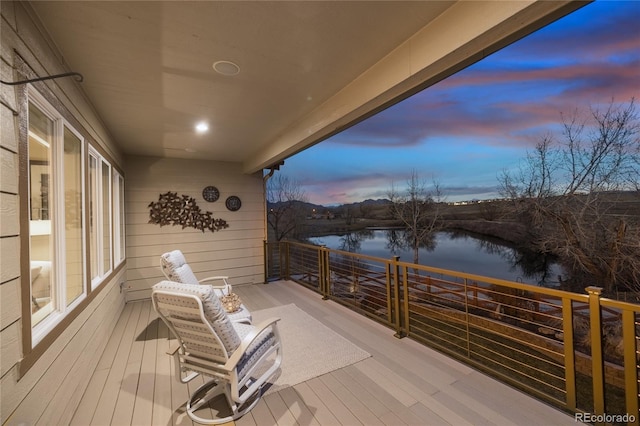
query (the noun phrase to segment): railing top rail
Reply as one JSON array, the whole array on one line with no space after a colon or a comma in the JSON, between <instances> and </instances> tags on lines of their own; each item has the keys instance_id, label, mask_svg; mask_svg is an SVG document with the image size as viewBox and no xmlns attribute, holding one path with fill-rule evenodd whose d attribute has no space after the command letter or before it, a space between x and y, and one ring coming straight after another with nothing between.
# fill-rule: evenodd
<instances>
[{"instance_id":1,"label":"railing top rail","mask_svg":"<svg viewBox=\"0 0 640 426\"><path fill-rule=\"evenodd\" d=\"M295 241L283 240L284 241L280 241L280 243L286 243L291 245L298 246L315 250L320 250L324 247L309 243L304 243ZM271 244L275 244L273 243L268 243Z\"/></svg>"},{"instance_id":2,"label":"railing top rail","mask_svg":"<svg viewBox=\"0 0 640 426\"><path fill-rule=\"evenodd\" d=\"M438 274L490 284L513 288L553 297L587 303L589 299L588 295L522 283L472 274L463 272L416 264L404 261L398 261L396 264L403 268L418 270L435 274ZM332 253L385 264L393 264L394 260L329 248L312 244L290 241L285 241L292 245L315 250L326 250ZM640 304L629 302L618 301L611 299L601 298L601 305L613 308L630 310L640 313Z\"/></svg>"},{"instance_id":3,"label":"railing top rail","mask_svg":"<svg viewBox=\"0 0 640 426\"><path fill-rule=\"evenodd\" d=\"M336 254L348 256L363 260L368 260L385 264L389 264L393 262L392 260L374 256L357 253L354 253L342 250L332 249L327 249L332 253L336 253Z\"/></svg>"},{"instance_id":4,"label":"railing top rail","mask_svg":"<svg viewBox=\"0 0 640 426\"><path fill-rule=\"evenodd\" d=\"M452 276L474 281L514 288L537 293L560 298L567 298L572 300L584 302L588 301L588 295L576 293L539 286L500 279L467 273L422 265L418 265L408 262L401 261L397 263L402 267L445 275Z\"/></svg>"},{"instance_id":5,"label":"railing top rail","mask_svg":"<svg viewBox=\"0 0 640 426\"><path fill-rule=\"evenodd\" d=\"M636 313L640 313L640 304L624 301L620 301L612 299L604 298L600 298L600 302L601 306L606 307L624 310L630 310Z\"/></svg>"},{"instance_id":6,"label":"railing top rail","mask_svg":"<svg viewBox=\"0 0 640 426\"><path fill-rule=\"evenodd\" d=\"M388 259L357 253L341 250L336 249L332 249L322 246L317 245L298 242L290 241L286 241L291 245L318 250L325 250L329 251L329 252L351 257L383 263L391 263L392 261Z\"/></svg>"}]
</instances>

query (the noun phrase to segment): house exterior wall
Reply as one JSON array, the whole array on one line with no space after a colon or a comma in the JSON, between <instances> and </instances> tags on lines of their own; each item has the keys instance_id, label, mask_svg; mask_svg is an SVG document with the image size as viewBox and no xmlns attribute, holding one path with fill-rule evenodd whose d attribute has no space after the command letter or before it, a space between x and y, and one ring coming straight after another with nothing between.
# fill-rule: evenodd
<instances>
[{"instance_id":1,"label":"house exterior wall","mask_svg":"<svg viewBox=\"0 0 640 426\"><path fill-rule=\"evenodd\" d=\"M25 86L12 86L1 84L0 89L0 347L0 424L68 424L96 366L113 328L124 306L124 297L118 284L124 280L125 269L121 267L88 299L82 310L69 318L60 334L35 357L31 357L27 364L22 339L22 281L29 279L21 274L29 260L21 256L21 221L27 213L20 210L20 198L28 196L19 190L20 162L19 126L25 118L18 115L20 109L18 94L25 90ZM2 81L15 81L19 77L15 69L24 63L40 77L70 71L63 67L61 56L33 18L28 5L4 0L0 4L0 72ZM110 156L115 165L122 164L122 157L74 80L67 78L42 83L75 119L82 128L84 135Z\"/></svg>"},{"instance_id":2,"label":"house exterior wall","mask_svg":"<svg viewBox=\"0 0 640 426\"><path fill-rule=\"evenodd\" d=\"M125 173L127 177L125 196L127 247L127 275L126 286L127 300L136 300L150 297L150 287L163 279L159 256L168 251L180 248L198 279L212 276L227 275L234 286L264 281L264 259L263 252L265 207L262 174L243 175L241 163L141 157L126 157ZM212 217L226 221L229 227L215 232L168 224L163 226L150 222L150 203L158 201L160 194L171 192L192 197L202 212L212 212ZM203 199L202 190L208 186L215 186L220 194L218 201L208 202ZM225 206L225 200L232 195L239 197L242 203L239 211L230 211Z\"/></svg>"}]
</instances>

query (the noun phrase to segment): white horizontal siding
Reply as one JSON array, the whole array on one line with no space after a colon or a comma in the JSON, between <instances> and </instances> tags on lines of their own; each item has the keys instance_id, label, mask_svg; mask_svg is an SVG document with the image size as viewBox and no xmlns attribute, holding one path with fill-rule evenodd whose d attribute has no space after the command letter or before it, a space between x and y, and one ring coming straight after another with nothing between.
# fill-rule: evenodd
<instances>
[{"instance_id":1,"label":"white horizontal siding","mask_svg":"<svg viewBox=\"0 0 640 426\"><path fill-rule=\"evenodd\" d=\"M17 94L24 86L0 85L0 227L0 424L68 424L93 372L114 325L124 306L124 297L120 293L118 285L124 278L124 271L102 285L102 290L48 347L23 375L19 377L20 362L25 356L22 347L23 326L21 304L21 265L30 261L20 257L20 220L19 201L20 197L18 185L20 173L18 165L18 123L22 118L18 117ZM0 73L2 81L15 81L16 53L40 76L70 71L58 60L62 57L50 47L55 45L41 33L39 25L33 22L26 3L1 1L2 39L0 45ZM84 129L85 135L89 135L109 153L118 165L122 161L119 151L109 139L107 132L73 79L59 79L44 83L61 103L70 111Z\"/></svg>"},{"instance_id":2,"label":"white horizontal siding","mask_svg":"<svg viewBox=\"0 0 640 426\"><path fill-rule=\"evenodd\" d=\"M229 275L232 286L264 281L264 268L263 251L264 229L264 194L261 174L245 175L240 164L210 161L141 157L131 156L126 160L126 195L127 277L127 300L136 300L150 297L150 287L164 278L160 268L160 254L176 249L181 250L198 278L219 275ZM150 203L158 201L160 194L172 192L194 198L201 211L212 212L212 217L225 220L229 226L218 231L202 231L177 225L160 225L149 222ZM209 185L218 187L221 197L215 202L207 202L202 197L202 190ZM242 204L240 210L233 212L226 209L225 200L232 195L239 196Z\"/></svg>"}]
</instances>

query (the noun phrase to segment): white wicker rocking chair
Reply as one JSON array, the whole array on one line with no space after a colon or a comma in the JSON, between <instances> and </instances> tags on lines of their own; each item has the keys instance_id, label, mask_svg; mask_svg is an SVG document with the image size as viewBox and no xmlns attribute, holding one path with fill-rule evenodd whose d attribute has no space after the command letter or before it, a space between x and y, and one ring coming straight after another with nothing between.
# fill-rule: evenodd
<instances>
[{"instance_id":1,"label":"white wicker rocking chair","mask_svg":"<svg viewBox=\"0 0 640 426\"><path fill-rule=\"evenodd\" d=\"M174 357L177 379L184 384L203 374L206 383L191 394L186 406L187 415L194 421L203 424L220 424L239 418L250 410L259 402L264 385L278 372L282 359L281 343L277 325L278 318L269 319L256 326L240 322L230 321L212 286L186 284L164 281L153 286L152 297L153 307L172 332L178 338L175 347L168 353ZM212 419L202 417L195 412L223 393L231 411L231 415Z\"/></svg>"}]
</instances>

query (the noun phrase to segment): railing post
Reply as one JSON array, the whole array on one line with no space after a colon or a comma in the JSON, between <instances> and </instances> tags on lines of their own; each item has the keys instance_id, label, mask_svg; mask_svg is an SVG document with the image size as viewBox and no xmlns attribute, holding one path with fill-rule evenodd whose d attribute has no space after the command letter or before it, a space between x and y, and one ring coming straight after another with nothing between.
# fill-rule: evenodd
<instances>
[{"instance_id":1,"label":"railing post","mask_svg":"<svg viewBox=\"0 0 640 426\"><path fill-rule=\"evenodd\" d=\"M403 333L401 324L400 307L400 293L399 288L400 282L399 278L400 272L400 267L398 263L401 256L394 256L392 266L393 264L393 293L394 313L394 317L393 322L395 326L396 330L395 337L400 338L405 337L404 333Z\"/></svg>"},{"instance_id":2,"label":"railing post","mask_svg":"<svg viewBox=\"0 0 640 426\"><path fill-rule=\"evenodd\" d=\"M631 310L625 309L622 313L622 332L624 348L624 364L625 378L626 400L626 407L627 413L632 413L635 417L635 422L629 424L640 425L640 419L638 415L639 409L639 399L638 378L635 329L636 329L635 313Z\"/></svg>"},{"instance_id":3,"label":"railing post","mask_svg":"<svg viewBox=\"0 0 640 426\"><path fill-rule=\"evenodd\" d=\"M386 263L386 295L387 321L389 324L393 324L393 319L392 298L392 281L394 274L393 268L394 264L393 261ZM397 255L396 258L400 258Z\"/></svg>"},{"instance_id":4,"label":"railing post","mask_svg":"<svg viewBox=\"0 0 640 426\"><path fill-rule=\"evenodd\" d=\"M593 402L594 406L594 413L596 416L605 414L604 385L604 367L602 345L602 325L600 299L602 288L593 286L590 286L585 289L589 296L590 332L592 363ZM605 423L595 423L599 425Z\"/></svg>"},{"instance_id":5,"label":"railing post","mask_svg":"<svg viewBox=\"0 0 640 426\"><path fill-rule=\"evenodd\" d=\"M329 298L330 288L330 280L329 257L329 251L325 245L322 245L319 250L319 277L320 291L323 297L323 300L327 300Z\"/></svg>"},{"instance_id":6,"label":"railing post","mask_svg":"<svg viewBox=\"0 0 640 426\"><path fill-rule=\"evenodd\" d=\"M323 300L326 300L325 286L324 271L324 261L323 250L324 246L320 246L317 252L317 267L318 287L319 293L323 296Z\"/></svg>"},{"instance_id":7,"label":"railing post","mask_svg":"<svg viewBox=\"0 0 640 426\"><path fill-rule=\"evenodd\" d=\"M478 299L478 283L474 281L472 284L473 284L473 304L476 308L477 307L479 306Z\"/></svg>"},{"instance_id":8,"label":"railing post","mask_svg":"<svg viewBox=\"0 0 640 426\"><path fill-rule=\"evenodd\" d=\"M403 276L403 299L404 303L402 304L402 308L404 312L404 318L402 326L403 330L404 328L403 336L408 336L410 329L410 321L409 298L409 285L408 270L405 270Z\"/></svg>"},{"instance_id":9,"label":"railing post","mask_svg":"<svg viewBox=\"0 0 640 426\"><path fill-rule=\"evenodd\" d=\"M290 265L289 258L290 256L289 245L287 241L280 241L279 244L279 248L281 263L281 271L284 271L284 278L289 281L290 278ZM286 249L284 250L282 248L283 244ZM283 252L285 253L283 257Z\"/></svg>"},{"instance_id":10,"label":"railing post","mask_svg":"<svg viewBox=\"0 0 640 426\"><path fill-rule=\"evenodd\" d=\"M269 255L268 244L267 240L263 240L263 244L264 272L264 281L265 285L268 281L269 277Z\"/></svg>"},{"instance_id":11,"label":"railing post","mask_svg":"<svg viewBox=\"0 0 640 426\"><path fill-rule=\"evenodd\" d=\"M468 286L468 281L465 277L463 281L464 283L464 294L465 316L466 339L467 353L467 357L471 359L470 340L470 328L469 309Z\"/></svg>"},{"instance_id":12,"label":"railing post","mask_svg":"<svg viewBox=\"0 0 640 426\"><path fill-rule=\"evenodd\" d=\"M325 259L324 263L325 267L325 285L327 295L330 296L332 291L331 286L331 272L330 257L331 251L329 248L325 248L324 253Z\"/></svg>"},{"instance_id":13,"label":"railing post","mask_svg":"<svg viewBox=\"0 0 640 426\"><path fill-rule=\"evenodd\" d=\"M565 402L568 409L575 412L577 403L576 380L575 356L573 326L573 310L571 298L563 297L562 300L563 336L565 375L566 398Z\"/></svg>"}]
</instances>

